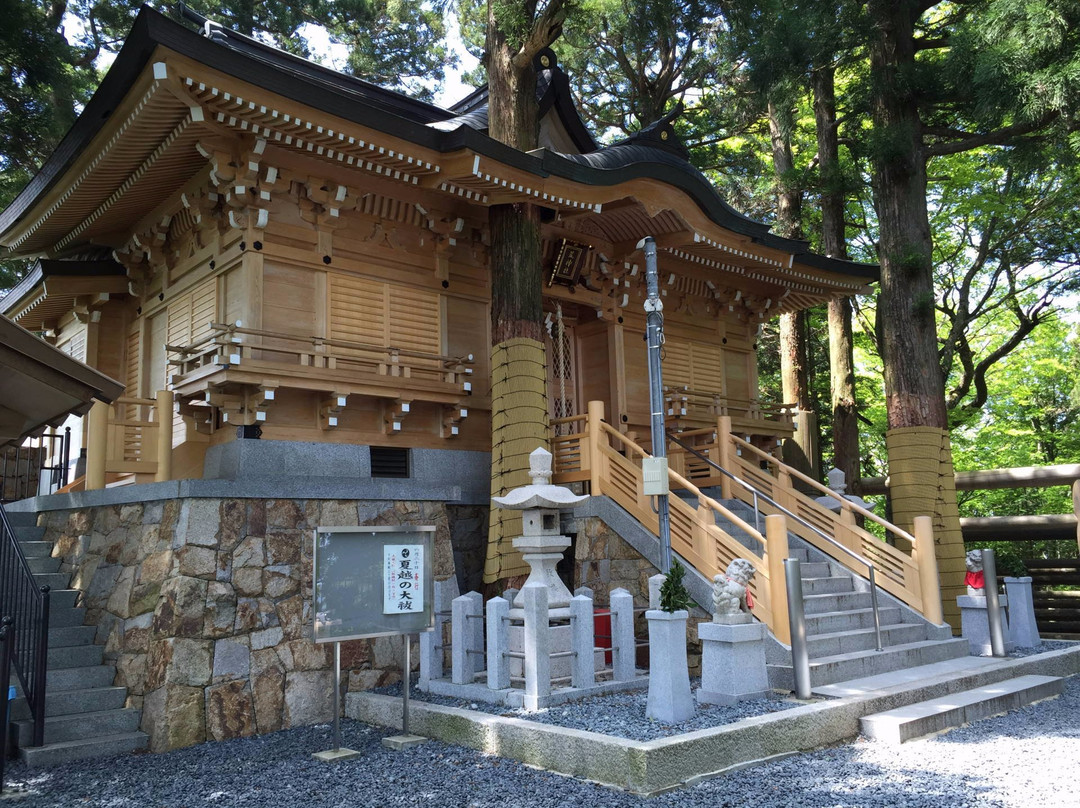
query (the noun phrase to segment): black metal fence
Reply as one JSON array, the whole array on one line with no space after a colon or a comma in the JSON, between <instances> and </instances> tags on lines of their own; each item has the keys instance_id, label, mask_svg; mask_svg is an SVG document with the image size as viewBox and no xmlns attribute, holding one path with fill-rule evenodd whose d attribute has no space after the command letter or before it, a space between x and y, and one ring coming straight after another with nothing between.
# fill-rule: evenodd
<instances>
[{"instance_id":1,"label":"black metal fence","mask_svg":"<svg viewBox=\"0 0 1080 808\"><path fill-rule=\"evenodd\" d=\"M48 585L39 587L1 504L0 507L0 615L11 618L9 636L14 635L13 665L34 720L33 746L43 746L50 598Z\"/></svg>"},{"instance_id":2,"label":"black metal fence","mask_svg":"<svg viewBox=\"0 0 1080 808\"><path fill-rule=\"evenodd\" d=\"M9 696L10 678L14 640L14 634L10 627L12 622L10 618L4 616L0 622L0 796L3 792L5 769L8 752L10 706Z\"/></svg>"},{"instance_id":3,"label":"black metal fence","mask_svg":"<svg viewBox=\"0 0 1080 808\"><path fill-rule=\"evenodd\" d=\"M67 427L61 432L48 432L38 437L29 439L22 445L0 450L0 502L10 502L34 496L43 490L51 492L68 485L71 448L71 428Z\"/></svg>"}]
</instances>

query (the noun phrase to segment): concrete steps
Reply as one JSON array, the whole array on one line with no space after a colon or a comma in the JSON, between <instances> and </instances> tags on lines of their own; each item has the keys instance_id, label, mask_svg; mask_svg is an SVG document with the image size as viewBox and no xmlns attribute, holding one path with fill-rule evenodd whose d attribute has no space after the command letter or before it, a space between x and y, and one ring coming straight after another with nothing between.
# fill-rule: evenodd
<instances>
[{"instance_id":1,"label":"concrete steps","mask_svg":"<svg viewBox=\"0 0 1080 808\"><path fill-rule=\"evenodd\" d=\"M930 664L969 655L968 642L949 638L942 629L932 626L905 606L894 601L879 590L879 611L882 651L876 650L872 598L866 583L835 562L822 560L824 555L792 535L792 555L801 554L800 564L812 688ZM777 656L768 667L772 686L793 687L789 653L781 659Z\"/></svg>"},{"instance_id":2,"label":"concrete steps","mask_svg":"<svg viewBox=\"0 0 1080 808\"><path fill-rule=\"evenodd\" d=\"M943 732L982 719L1007 712L1037 701L1057 697L1062 693L1064 681L1061 677L1026 675L997 683L927 700L903 707L862 717L860 721L860 729L863 735L874 740L892 743L901 743L931 734Z\"/></svg>"},{"instance_id":3,"label":"concrete steps","mask_svg":"<svg viewBox=\"0 0 1080 808\"><path fill-rule=\"evenodd\" d=\"M127 699L127 688L113 686L115 667L104 663L103 647L95 644L96 627L83 625L86 609L77 605L81 592L68 588L70 575L59 571L61 559L52 557L52 543L43 541L44 529L35 526L36 514L7 514L39 585L50 585L50 606L45 700L44 745L40 747L27 746L33 741L33 724L29 707L20 689L12 705L11 735L18 749L19 757L32 766L46 766L85 758L111 756L146 748L148 737L138 729L141 718L140 710L123 707Z\"/></svg>"}]
</instances>

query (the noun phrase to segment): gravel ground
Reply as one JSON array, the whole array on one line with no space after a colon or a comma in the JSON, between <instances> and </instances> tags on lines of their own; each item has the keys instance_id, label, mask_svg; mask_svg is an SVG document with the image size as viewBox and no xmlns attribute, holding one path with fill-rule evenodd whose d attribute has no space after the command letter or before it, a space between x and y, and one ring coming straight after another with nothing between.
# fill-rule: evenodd
<instances>
[{"instance_id":1,"label":"gravel ground","mask_svg":"<svg viewBox=\"0 0 1080 808\"><path fill-rule=\"evenodd\" d=\"M747 718L797 707L808 702L800 702L789 696L774 694L728 706L699 704L692 719L676 725L665 725L645 717L648 693L647 688L593 697L531 713L496 704L439 696L421 691L414 685L410 692L413 700L479 711L500 716L524 718L532 721L616 736L642 742L736 722ZM402 687L399 683L375 691L400 697ZM691 678L692 692L700 686L700 677Z\"/></svg>"},{"instance_id":2,"label":"gravel ground","mask_svg":"<svg viewBox=\"0 0 1080 808\"><path fill-rule=\"evenodd\" d=\"M29 789L19 808L89 806L104 808L181 808L187 806L302 806L308 808L427 806L453 808L689 808L811 806L909 806L913 807L1080 806L1080 677L1071 677L1061 699L1044 702L937 737L893 747L858 741L723 776L690 788L647 799L525 767L520 764L433 741L398 754L381 747L380 739L390 733L353 721L343 721L344 743L362 754L359 759L331 765L312 760L310 753L329 747L331 734L329 726L294 729L259 737L199 746L162 755L141 755L72 764L57 769L28 771L19 763L9 769L8 781Z\"/></svg>"}]
</instances>

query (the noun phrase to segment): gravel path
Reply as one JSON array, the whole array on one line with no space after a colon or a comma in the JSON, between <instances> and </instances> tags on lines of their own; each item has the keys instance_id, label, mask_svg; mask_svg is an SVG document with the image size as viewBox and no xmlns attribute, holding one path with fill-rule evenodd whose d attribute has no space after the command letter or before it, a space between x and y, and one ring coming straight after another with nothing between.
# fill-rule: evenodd
<instances>
[{"instance_id":1,"label":"gravel path","mask_svg":"<svg viewBox=\"0 0 1080 808\"><path fill-rule=\"evenodd\" d=\"M412 698L418 701L468 709L500 716L523 718L541 723L611 735L642 742L732 723L756 716L793 708L806 704L790 696L776 694L727 706L715 705L697 705L694 716L688 721L673 725L665 725L645 717L648 697L648 688L592 697L530 713L523 710L484 702L439 696L421 691L414 685L410 692ZM402 686L398 683L375 691L400 697ZM691 680L692 693L700 686L700 677Z\"/></svg>"},{"instance_id":2,"label":"gravel path","mask_svg":"<svg viewBox=\"0 0 1080 808\"><path fill-rule=\"evenodd\" d=\"M14 804L21 808L87 806L95 808L179 808L187 806L273 806L310 808L426 806L437 808L689 808L811 806L925 806L929 808L1080 805L1080 677L1071 677L1061 697L937 737L893 747L859 741L743 771L647 800L434 741L398 754L382 748L379 740L389 733L352 721L343 722L344 743L363 754L358 760L328 766L312 759L309 753L329 747L330 729L325 726L290 730L259 737L199 746L162 755L144 755L78 763L55 769L28 771L18 763L9 770L8 781L28 787L30 795Z\"/></svg>"}]
</instances>

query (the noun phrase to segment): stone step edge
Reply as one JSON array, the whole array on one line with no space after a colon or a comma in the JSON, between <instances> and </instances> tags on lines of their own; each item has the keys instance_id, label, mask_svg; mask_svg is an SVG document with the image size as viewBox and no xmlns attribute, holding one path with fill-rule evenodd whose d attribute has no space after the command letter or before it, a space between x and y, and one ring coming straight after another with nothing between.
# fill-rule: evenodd
<instances>
[{"instance_id":1,"label":"stone step edge","mask_svg":"<svg viewBox=\"0 0 1080 808\"><path fill-rule=\"evenodd\" d=\"M947 640L926 640L889 646L880 651L873 649L862 651L856 651L835 655L810 659L810 666L831 664L878 654L897 655L910 651L934 647L944 644L950 644L967 643L968 641L962 638L955 638Z\"/></svg>"},{"instance_id":2,"label":"stone step edge","mask_svg":"<svg viewBox=\"0 0 1080 808\"><path fill-rule=\"evenodd\" d=\"M927 700L860 718L860 732L868 738L890 742L902 742L959 727L969 723L1002 714L1022 706L1057 697L1061 694L1064 684L1062 677L1029 674ZM1009 702L1013 696L1019 697L1019 703L1008 704L996 702ZM971 707L984 708L968 715Z\"/></svg>"},{"instance_id":3,"label":"stone step edge","mask_svg":"<svg viewBox=\"0 0 1080 808\"><path fill-rule=\"evenodd\" d=\"M137 708L129 707L121 707L107 710L46 716L44 723L48 732L48 724L59 724L69 722L77 718L81 720L90 721L105 717L112 717L121 712L125 713L140 712ZM33 719L22 719L11 722L14 727L33 724Z\"/></svg>"},{"instance_id":4,"label":"stone step edge","mask_svg":"<svg viewBox=\"0 0 1080 808\"><path fill-rule=\"evenodd\" d=\"M30 767L52 765L46 758L60 757L56 764L82 759L98 757L115 757L148 747L149 736L140 730L132 732L98 736L91 738L48 743L40 747L22 747L18 749L18 756ZM76 754L80 750L85 750L88 754ZM107 747L120 747L113 752Z\"/></svg>"},{"instance_id":5,"label":"stone step edge","mask_svg":"<svg viewBox=\"0 0 1080 808\"><path fill-rule=\"evenodd\" d=\"M873 636L875 632L874 627L864 628L855 628L836 632L820 633L807 633L807 640L829 640L851 636ZM921 624L913 623L894 623L892 624L881 624L881 631L883 635L890 631L907 628L917 627Z\"/></svg>"}]
</instances>

